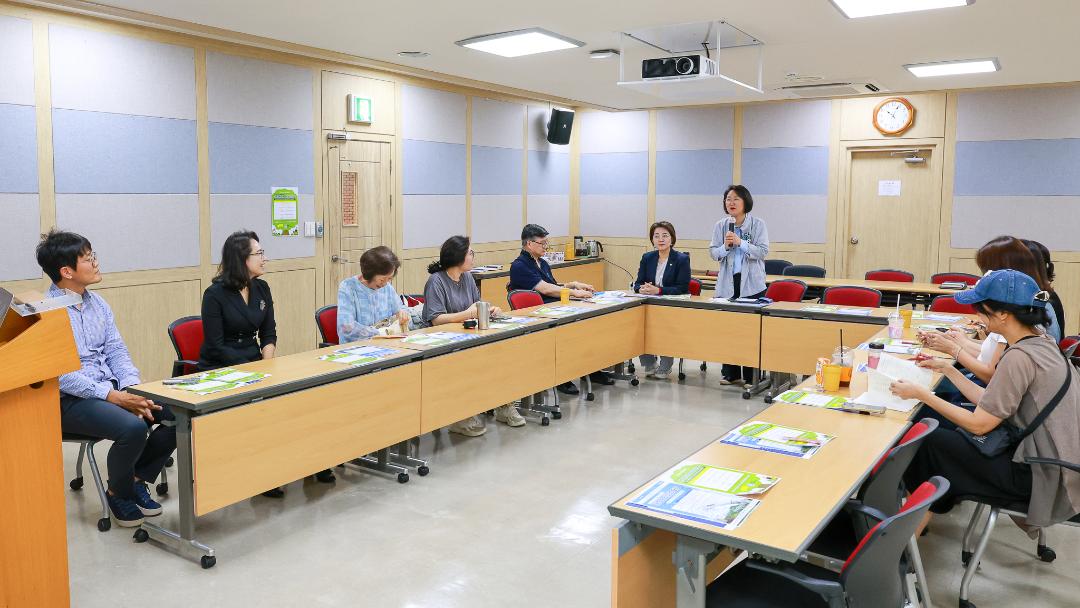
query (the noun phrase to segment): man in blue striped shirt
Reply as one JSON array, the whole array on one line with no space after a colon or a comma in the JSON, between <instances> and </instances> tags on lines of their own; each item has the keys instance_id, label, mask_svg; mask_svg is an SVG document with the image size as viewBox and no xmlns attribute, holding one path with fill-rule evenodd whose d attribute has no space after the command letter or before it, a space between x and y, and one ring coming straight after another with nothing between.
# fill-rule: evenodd
<instances>
[{"instance_id":1,"label":"man in blue striped shirt","mask_svg":"<svg viewBox=\"0 0 1080 608\"><path fill-rule=\"evenodd\" d=\"M96 255L87 239L78 234L53 230L44 236L36 251L38 263L53 282L49 295L60 295L63 289L82 295L82 303L67 308L75 342L81 362L81 369L61 376L59 380L62 431L113 440L107 461L109 479L107 497L113 517L121 527L140 526L144 517L161 514L162 506L152 499L145 482L156 478L176 445L175 427L161 422L174 420L169 410L147 399L128 393L123 390L140 382L139 374L117 329L111 309L101 297L86 288L101 281ZM159 424L152 432L147 433L154 424Z\"/></svg>"}]
</instances>

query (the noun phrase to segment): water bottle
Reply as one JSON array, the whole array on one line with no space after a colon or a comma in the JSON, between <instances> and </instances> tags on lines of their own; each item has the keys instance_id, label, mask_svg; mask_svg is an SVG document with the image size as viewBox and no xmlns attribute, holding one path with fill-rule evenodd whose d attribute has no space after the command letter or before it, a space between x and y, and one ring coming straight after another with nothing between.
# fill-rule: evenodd
<instances>
[{"instance_id":1,"label":"water bottle","mask_svg":"<svg viewBox=\"0 0 1080 608\"><path fill-rule=\"evenodd\" d=\"M487 330L490 326L490 304L484 301L479 301L476 303L477 311L477 330Z\"/></svg>"}]
</instances>

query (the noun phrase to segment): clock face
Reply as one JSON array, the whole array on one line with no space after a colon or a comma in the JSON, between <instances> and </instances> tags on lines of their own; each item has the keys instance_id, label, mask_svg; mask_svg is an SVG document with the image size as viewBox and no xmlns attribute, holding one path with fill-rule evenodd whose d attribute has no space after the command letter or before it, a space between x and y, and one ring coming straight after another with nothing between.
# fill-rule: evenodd
<instances>
[{"instance_id":1,"label":"clock face","mask_svg":"<svg viewBox=\"0 0 1080 608\"><path fill-rule=\"evenodd\" d=\"M909 103L901 99L889 99L877 107L874 117L875 127L884 134L898 134L909 128L913 122L914 112Z\"/></svg>"}]
</instances>

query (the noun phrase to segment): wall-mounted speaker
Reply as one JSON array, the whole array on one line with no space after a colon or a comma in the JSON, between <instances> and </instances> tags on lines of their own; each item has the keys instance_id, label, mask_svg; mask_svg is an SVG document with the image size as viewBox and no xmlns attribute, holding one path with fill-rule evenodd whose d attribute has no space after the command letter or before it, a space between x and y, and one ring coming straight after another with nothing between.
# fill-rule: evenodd
<instances>
[{"instance_id":1,"label":"wall-mounted speaker","mask_svg":"<svg viewBox=\"0 0 1080 608\"><path fill-rule=\"evenodd\" d=\"M570 141L574 117L574 111L564 109L552 108L547 127L547 141L552 144L561 145L567 145Z\"/></svg>"}]
</instances>

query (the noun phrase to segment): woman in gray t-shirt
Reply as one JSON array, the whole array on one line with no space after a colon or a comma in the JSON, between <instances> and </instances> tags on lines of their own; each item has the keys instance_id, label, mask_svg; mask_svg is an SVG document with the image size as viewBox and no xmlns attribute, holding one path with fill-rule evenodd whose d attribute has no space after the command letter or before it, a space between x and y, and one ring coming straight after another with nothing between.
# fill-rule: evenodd
<instances>
[{"instance_id":1,"label":"woman in gray t-shirt","mask_svg":"<svg viewBox=\"0 0 1080 608\"><path fill-rule=\"evenodd\" d=\"M471 249L469 237L463 236L452 236L441 245L439 260L428 265L429 277L424 289L423 321L429 326L459 324L467 320L477 318L476 302L480 300L479 290L470 272L473 267L474 253ZM486 425L481 417L473 416L449 426L450 432L471 436L478 436L486 433ZM526 421L511 402L495 409L496 420L513 427L522 426ZM490 314L494 316L502 311L492 305Z\"/></svg>"}]
</instances>

